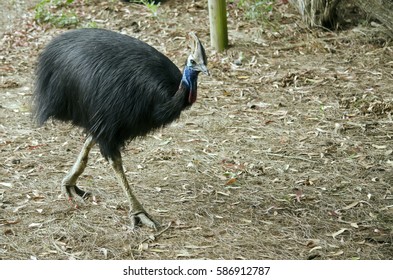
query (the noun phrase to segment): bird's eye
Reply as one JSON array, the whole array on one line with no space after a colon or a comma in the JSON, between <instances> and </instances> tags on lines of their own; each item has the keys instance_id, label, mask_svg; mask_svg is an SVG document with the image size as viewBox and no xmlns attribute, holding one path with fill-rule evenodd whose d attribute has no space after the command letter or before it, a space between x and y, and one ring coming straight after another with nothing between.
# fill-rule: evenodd
<instances>
[{"instance_id":1,"label":"bird's eye","mask_svg":"<svg viewBox=\"0 0 393 280\"><path fill-rule=\"evenodd\" d=\"M192 65L196 65L196 64L195 60L191 59L190 62Z\"/></svg>"}]
</instances>

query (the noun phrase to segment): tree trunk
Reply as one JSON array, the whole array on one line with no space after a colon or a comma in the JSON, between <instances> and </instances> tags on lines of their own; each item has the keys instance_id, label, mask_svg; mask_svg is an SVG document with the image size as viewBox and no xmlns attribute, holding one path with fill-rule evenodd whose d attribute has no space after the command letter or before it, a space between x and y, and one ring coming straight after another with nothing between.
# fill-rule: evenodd
<instances>
[{"instance_id":1,"label":"tree trunk","mask_svg":"<svg viewBox=\"0 0 393 280\"><path fill-rule=\"evenodd\" d=\"M226 0L209 0L208 3L209 9L210 25L210 29L211 45L219 52L223 51L228 45L227 25L226 4Z\"/></svg>"},{"instance_id":2,"label":"tree trunk","mask_svg":"<svg viewBox=\"0 0 393 280\"><path fill-rule=\"evenodd\" d=\"M291 4L297 8L301 14L304 21L311 27L323 27L331 29L335 27L336 21L336 9L337 5L341 0L290 0Z\"/></svg>"},{"instance_id":3,"label":"tree trunk","mask_svg":"<svg viewBox=\"0 0 393 280\"><path fill-rule=\"evenodd\" d=\"M389 35L393 37L393 0L356 0L357 5L368 14L373 18L377 19L379 21L388 29L389 33Z\"/></svg>"}]
</instances>

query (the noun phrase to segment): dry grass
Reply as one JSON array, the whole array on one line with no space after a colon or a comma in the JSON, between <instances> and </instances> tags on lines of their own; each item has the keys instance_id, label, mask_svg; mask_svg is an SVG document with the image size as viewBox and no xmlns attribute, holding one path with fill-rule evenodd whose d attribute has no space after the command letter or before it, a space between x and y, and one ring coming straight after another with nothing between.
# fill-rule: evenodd
<instances>
[{"instance_id":1,"label":"dry grass","mask_svg":"<svg viewBox=\"0 0 393 280\"><path fill-rule=\"evenodd\" d=\"M32 72L37 53L54 34L64 31L36 26L26 17L2 41L3 62L0 92L0 209L0 259L331 259L392 259L393 220L392 157L392 84L393 76L392 47L378 38L371 37L358 28L338 33L331 33L306 30L299 27L300 21L286 5L275 8L282 16L275 28L242 21L234 9L230 9L229 26L232 48L223 54L217 54L208 47L208 23L204 2L170 1L159 9L159 18L154 18L141 6L129 6L119 3L104 3L99 6L79 6L78 11L99 20L100 26L125 32L149 42L181 66L188 50L185 34L193 28L207 47L212 77L201 76L198 102L175 123L157 133L130 143L123 154L127 174L140 199L151 214L169 227L157 234L145 228L132 232L129 227L127 202L108 164L102 159L97 148L93 149L88 167L80 182L81 186L93 191L97 201L80 205L79 209L71 209L60 193L59 183L73 163L85 137L81 131L66 124L50 123L42 128L33 128L28 108L31 94ZM234 62L242 56L241 66Z\"/></svg>"}]
</instances>

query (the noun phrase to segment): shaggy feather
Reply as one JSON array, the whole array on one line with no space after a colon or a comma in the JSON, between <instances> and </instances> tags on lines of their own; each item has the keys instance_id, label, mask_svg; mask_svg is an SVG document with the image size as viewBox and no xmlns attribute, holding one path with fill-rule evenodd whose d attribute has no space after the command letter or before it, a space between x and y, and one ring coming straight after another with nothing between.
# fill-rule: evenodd
<instances>
[{"instance_id":1,"label":"shaggy feather","mask_svg":"<svg viewBox=\"0 0 393 280\"><path fill-rule=\"evenodd\" d=\"M196 83L199 72L191 73L185 80L178 68L166 56L147 44L135 38L110 31L101 29L79 29L62 34L50 42L39 58L36 73L37 77L34 94L34 114L40 126L50 118L71 122L85 129L99 145L101 152L105 158L113 158L119 151L126 141L146 134L173 121L180 116L181 111L192 104L196 97ZM190 96L191 91L195 91L195 95Z\"/></svg>"}]
</instances>

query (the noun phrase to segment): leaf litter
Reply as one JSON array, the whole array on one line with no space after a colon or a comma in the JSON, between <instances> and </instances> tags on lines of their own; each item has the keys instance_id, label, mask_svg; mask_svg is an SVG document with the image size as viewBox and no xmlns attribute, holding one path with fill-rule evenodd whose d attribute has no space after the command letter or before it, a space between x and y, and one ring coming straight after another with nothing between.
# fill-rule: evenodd
<instances>
[{"instance_id":1,"label":"leaf litter","mask_svg":"<svg viewBox=\"0 0 393 280\"><path fill-rule=\"evenodd\" d=\"M206 45L212 77L200 77L198 102L175 123L147 138L135 140L125 148L124 158L126 172L138 195L152 215L168 226L158 235L145 228L135 231L130 231L127 202L108 165L94 147L81 184L98 198L94 203L88 202L73 210L60 194L60 182L73 163L85 137L82 131L67 124L52 121L42 128L35 128L30 118L29 107L31 95L33 66L39 52L52 37L64 31L32 21L31 10L14 22L1 41L0 120L0 188L0 259L196 259L392 259L393 219L392 204L392 125L393 83L391 59L393 48L387 40L382 46L376 33L364 26L363 35L350 29L336 32L302 29L299 15L288 5L275 6L275 13L292 16L280 18L286 22L278 23L276 32L258 22L245 21L237 9L228 8L231 46L225 53L216 53L209 45L206 2L171 0L160 6L157 17L152 17L143 5L127 4L117 1L101 1L98 8L94 1L75 1L75 11L83 23L94 19L96 26L121 31L150 43L168 56L181 68L188 51L186 33L192 29Z\"/></svg>"}]
</instances>

